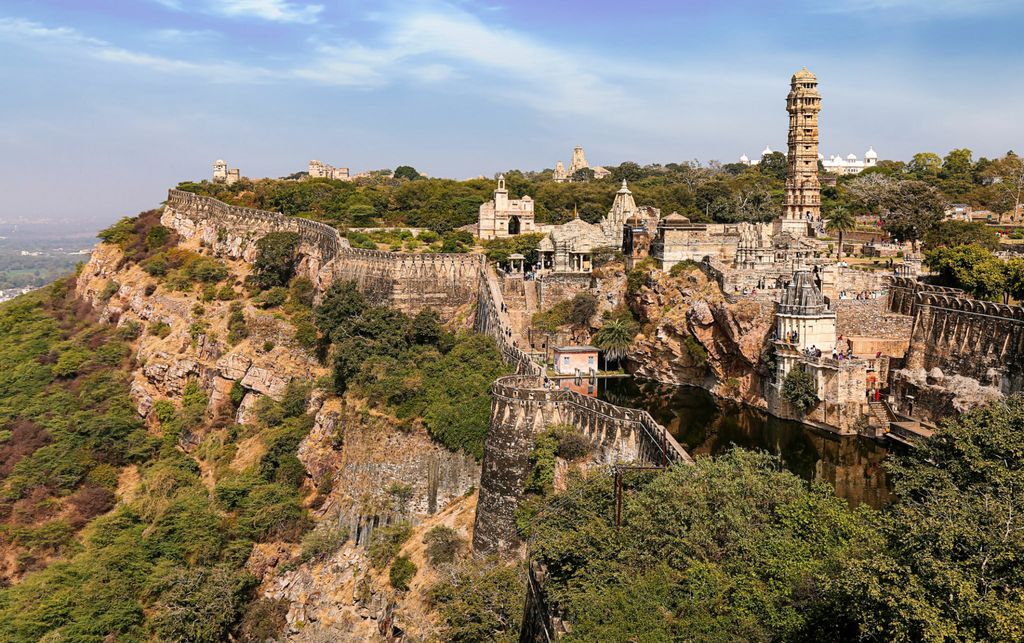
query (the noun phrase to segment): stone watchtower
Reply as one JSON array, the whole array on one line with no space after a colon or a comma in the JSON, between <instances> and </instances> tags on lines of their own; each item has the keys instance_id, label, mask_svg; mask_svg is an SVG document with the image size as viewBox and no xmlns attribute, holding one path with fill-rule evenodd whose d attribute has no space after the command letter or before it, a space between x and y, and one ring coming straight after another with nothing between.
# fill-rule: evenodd
<instances>
[{"instance_id":1,"label":"stone watchtower","mask_svg":"<svg viewBox=\"0 0 1024 643\"><path fill-rule=\"evenodd\" d=\"M820 187L817 168L818 158L818 117L821 107L821 98L818 90L816 76L805 68L792 75L791 88L787 98L787 110L790 116L788 140L788 168L785 188L784 209L778 232L786 231L798 237L807 236L809 222L818 219L820 215Z\"/></svg>"}]
</instances>

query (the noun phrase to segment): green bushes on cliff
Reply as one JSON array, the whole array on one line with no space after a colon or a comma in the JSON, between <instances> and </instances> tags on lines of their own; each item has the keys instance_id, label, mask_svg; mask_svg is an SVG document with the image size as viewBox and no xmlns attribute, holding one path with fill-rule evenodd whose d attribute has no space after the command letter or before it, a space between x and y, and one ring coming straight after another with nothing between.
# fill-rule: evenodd
<instances>
[{"instance_id":1,"label":"green bushes on cliff","mask_svg":"<svg viewBox=\"0 0 1024 643\"><path fill-rule=\"evenodd\" d=\"M451 450L462 450L481 458L490 410L489 387L495 378L507 372L493 341L485 336L470 333L452 334L443 330L435 313L425 310L412 318L392 309L370 306L351 282L333 284L315 311L315 318L321 333L331 344L334 388L339 395L351 390L375 404L388 407L401 419L421 418L430 434Z\"/></svg>"},{"instance_id":2,"label":"green bushes on cliff","mask_svg":"<svg viewBox=\"0 0 1024 643\"><path fill-rule=\"evenodd\" d=\"M230 420L207 408L209 399L197 382L188 382L180 399L156 400L153 410L159 424L148 431L128 394L131 343L142 329L136 324L123 331L97 322L88 307L73 298L73 283L63 281L0 306L0 457L0 546L17 557L16 578L5 566L3 582L18 581L0 590L0 640L18 642L45 639L83 641L124 640L223 641L232 636L253 595L254 581L243 569L254 542L272 540L299 541L311 522L298 490L306 474L294 453L313 422L305 413L309 386L290 385L278 406L280 419L274 426L253 427L265 449L255 464L240 472L228 467L240 431ZM195 279L217 278L217 265L202 259L191 273ZM279 619L253 613L246 627L269 631ZM111 232L112 238L134 245L134 223ZM151 246L161 243L162 233L155 234ZM215 483L212 495L203 480ZM189 443L191 456L180 445Z\"/></svg>"},{"instance_id":3,"label":"green bushes on cliff","mask_svg":"<svg viewBox=\"0 0 1024 643\"><path fill-rule=\"evenodd\" d=\"M296 232L272 232L259 239L256 244L256 255L253 265L253 272L250 278L255 287L262 291L275 287L287 286L293 275L298 257L297 253L300 240L300 235Z\"/></svg>"}]
</instances>

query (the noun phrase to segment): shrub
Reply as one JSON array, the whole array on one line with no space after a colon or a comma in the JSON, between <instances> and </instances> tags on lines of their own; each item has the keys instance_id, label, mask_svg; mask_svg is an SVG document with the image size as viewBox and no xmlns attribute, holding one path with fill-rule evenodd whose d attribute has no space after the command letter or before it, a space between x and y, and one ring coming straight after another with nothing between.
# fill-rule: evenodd
<instances>
[{"instance_id":1,"label":"shrub","mask_svg":"<svg viewBox=\"0 0 1024 643\"><path fill-rule=\"evenodd\" d=\"M330 524L326 522L306 534L302 540L301 561L306 562L322 559L332 554L342 547L348 539L349 535L347 529L339 524Z\"/></svg>"},{"instance_id":2,"label":"shrub","mask_svg":"<svg viewBox=\"0 0 1024 643\"><path fill-rule=\"evenodd\" d=\"M288 295L288 290L280 286L275 286L263 292L252 300L253 302L262 308L267 309L277 307L283 305L287 299Z\"/></svg>"},{"instance_id":3,"label":"shrub","mask_svg":"<svg viewBox=\"0 0 1024 643\"><path fill-rule=\"evenodd\" d=\"M409 588L409 583L415 575L417 571L416 565L406 556L399 556L394 561L389 572L389 581L392 587L400 591L407 591Z\"/></svg>"},{"instance_id":4,"label":"shrub","mask_svg":"<svg viewBox=\"0 0 1024 643\"><path fill-rule=\"evenodd\" d=\"M242 643L265 643L266 641L277 640L287 625L286 619L289 607L288 599L274 599L260 598L247 605L238 629L238 640Z\"/></svg>"},{"instance_id":5,"label":"shrub","mask_svg":"<svg viewBox=\"0 0 1024 643\"><path fill-rule=\"evenodd\" d=\"M411 526L407 523L403 522L377 528L373 533L369 547L369 554L372 565L376 568L380 569L386 566L397 554L412 532Z\"/></svg>"},{"instance_id":6,"label":"shrub","mask_svg":"<svg viewBox=\"0 0 1024 643\"><path fill-rule=\"evenodd\" d=\"M229 275L226 266L220 261L215 258L195 255L185 265L184 272L190 279L205 283L215 283L223 280Z\"/></svg>"},{"instance_id":7,"label":"shrub","mask_svg":"<svg viewBox=\"0 0 1024 643\"><path fill-rule=\"evenodd\" d=\"M243 312L243 307L241 303L236 301L230 305L228 323L228 342L233 346L249 335L248 323Z\"/></svg>"},{"instance_id":8,"label":"shrub","mask_svg":"<svg viewBox=\"0 0 1024 643\"><path fill-rule=\"evenodd\" d=\"M158 586L159 597L155 605L151 628L160 640L215 642L227 640L229 628L237 620L248 591L254 585L252 577L244 578L229 570L219 567L207 568L181 569L170 576Z\"/></svg>"},{"instance_id":9,"label":"shrub","mask_svg":"<svg viewBox=\"0 0 1024 643\"><path fill-rule=\"evenodd\" d=\"M806 413L815 407L820 401L817 396L817 387L811 375L805 371L802 366L795 366L786 376L783 382L782 395L786 400L802 413Z\"/></svg>"},{"instance_id":10,"label":"shrub","mask_svg":"<svg viewBox=\"0 0 1024 643\"><path fill-rule=\"evenodd\" d=\"M166 275L169 269L167 258L165 254L162 253L155 255L142 263L143 270L153 277L160 277Z\"/></svg>"},{"instance_id":11,"label":"shrub","mask_svg":"<svg viewBox=\"0 0 1024 643\"><path fill-rule=\"evenodd\" d=\"M253 282L261 290L286 286L292 277L297 260L297 252L301 238L297 232L272 232L263 237L256 243L257 251L253 266Z\"/></svg>"},{"instance_id":12,"label":"shrub","mask_svg":"<svg viewBox=\"0 0 1024 643\"><path fill-rule=\"evenodd\" d=\"M426 554L429 561L435 567L452 563L463 544L464 540L455 529L442 525L434 527L425 534L423 541L426 546Z\"/></svg>"},{"instance_id":13,"label":"shrub","mask_svg":"<svg viewBox=\"0 0 1024 643\"><path fill-rule=\"evenodd\" d=\"M101 301L105 302L112 298L113 295L116 294L120 287L120 284L116 281L112 280L108 280L103 289L99 294L98 297Z\"/></svg>"},{"instance_id":14,"label":"shrub","mask_svg":"<svg viewBox=\"0 0 1024 643\"><path fill-rule=\"evenodd\" d=\"M693 334L686 336L683 342L688 354L691 356L695 365L702 366L706 364L708 359L708 354L705 348Z\"/></svg>"},{"instance_id":15,"label":"shrub","mask_svg":"<svg viewBox=\"0 0 1024 643\"><path fill-rule=\"evenodd\" d=\"M297 306L305 308L311 307L313 303L315 295L315 289L311 281L306 278L298 278L293 279L289 287L289 299L291 304Z\"/></svg>"},{"instance_id":16,"label":"shrub","mask_svg":"<svg viewBox=\"0 0 1024 643\"><path fill-rule=\"evenodd\" d=\"M230 284L223 284L217 292L217 299L223 301L228 301L232 300L237 296L233 288Z\"/></svg>"},{"instance_id":17,"label":"shrub","mask_svg":"<svg viewBox=\"0 0 1024 643\"><path fill-rule=\"evenodd\" d=\"M274 483L255 485L240 503L238 526L241 534L258 542L281 540L289 542L297 542L310 525L310 520L305 509L290 487Z\"/></svg>"},{"instance_id":18,"label":"shrub","mask_svg":"<svg viewBox=\"0 0 1024 643\"><path fill-rule=\"evenodd\" d=\"M496 558L480 560L467 560L459 565L442 581L433 586L429 592L430 603L436 608L446 626L445 640L461 643L484 641L515 640L519 635L526 593L526 577L522 566L516 563L506 564Z\"/></svg>"},{"instance_id":19,"label":"shrub","mask_svg":"<svg viewBox=\"0 0 1024 643\"><path fill-rule=\"evenodd\" d=\"M580 292L575 295L571 301L571 306L568 321L576 326L583 327L588 326L591 319L597 311L598 302L596 296L589 292Z\"/></svg>"},{"instance_id":20,"label":"shrub","mask_svg":"<svg viewBox=\"0 0 1024 643\"><path fill-rule=\"evenodd\" d=\"M669 271L670 276L675 277L689 273L700 266L698 263L690 259L686 259L672 266Z\"/></svg>"}]
</instances>

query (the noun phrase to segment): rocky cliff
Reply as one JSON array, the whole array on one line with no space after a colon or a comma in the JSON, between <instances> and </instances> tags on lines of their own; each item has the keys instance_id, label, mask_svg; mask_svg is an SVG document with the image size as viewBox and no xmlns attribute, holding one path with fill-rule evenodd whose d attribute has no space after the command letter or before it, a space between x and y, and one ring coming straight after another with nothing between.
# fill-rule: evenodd
<instances>
[{"instance_id":1,"label":"rocky cliff","mask_svg":"<svg viewBox=\"0 0 1024 643\"><path fill-rule=\"evenodd\" d=\"M215 419L221 409L237 407L233 420L244 426L253 426L261 397L280 399L293 379L314 386L307 411L315 417L311 430L298 446L297 456L307 474L302 489L314 521L349 535L345 545L324 557L304 561L301 545L282 542L257 543L246 566L260 582L259 596L285 605L288 640L390 640L398 632L420 632L425 639L436 638L436 627L425 605L426 588L435 581L429 565L421 561L424 531L441 523L459 530L466 542L470 539L481 467L471 455L450 452L432 440L418 420L398 420L354 397L336 398L316 383L330 373L309 349L297 343L289 314L280 309L264 311L245 298L241 286L250 269L243 243L233 252L221 252L198 236L181 235L178 248L203 256L217 255L229 270L228 284L236 291L236 301L204 300L198 292L177 292L129 260L117 245L100 244L77 279L76 293L112 325L136 328L135 368L131 371L131 396L139 414L158 432L157 401L166 400L178 405L189 382L196 381L209 398L207 415ZM375 529L396 522L409 522L415 530L403 549L420 567L407 592L397 592L388 584L387 569L371 569L366 547ZM238 473L259 462L268 447L259 433L247 428L227 467ZM244 315L249 335L237 342L228 342L232 304ZM199 454L206 448L203 435L183 435L178 446ZM211 491L216 477L200 455L197 460Z\"/></svg>"},{"instance_id":2,"label":"rocky cliff","mask_svg":"<svg viewBox=\"0 0 1024 643\"><path fill-rule=\"evenodd\" d=\"M767 372L761 362L763 347L772 327L772 303L767 300L746 299L735 303L729 302L716 283L696 268L676 276L657 271L651 273L645 284L627 297L628 304L642 323L642 332L627 356L636 375L666 383L701 386L720 396L738 400L756 406L765 407L760 383Z\"/></svg>"}]
</instances>

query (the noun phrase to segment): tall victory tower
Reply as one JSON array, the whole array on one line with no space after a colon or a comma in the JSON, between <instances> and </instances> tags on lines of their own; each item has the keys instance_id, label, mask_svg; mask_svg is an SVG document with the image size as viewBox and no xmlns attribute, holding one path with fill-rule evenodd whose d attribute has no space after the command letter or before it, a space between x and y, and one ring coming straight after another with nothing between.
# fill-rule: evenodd
<instances>
[{"instance_id":1,"label":"tall victory tower","mask_svg":"<svg viewBox=\"0 0 1024 643\"><path fill-rule=\"evenodd\" d=\"M818 116L821 100L815 75L805 67L792 76L791 89L787 97L787 110L790 116L788 140L788 165L782 218L780 222L780 229L799 237L807 236L809 221L817 219L820 214L820 186L817 169L818 159Z\"/></svg>"}]
</instances>

